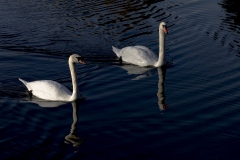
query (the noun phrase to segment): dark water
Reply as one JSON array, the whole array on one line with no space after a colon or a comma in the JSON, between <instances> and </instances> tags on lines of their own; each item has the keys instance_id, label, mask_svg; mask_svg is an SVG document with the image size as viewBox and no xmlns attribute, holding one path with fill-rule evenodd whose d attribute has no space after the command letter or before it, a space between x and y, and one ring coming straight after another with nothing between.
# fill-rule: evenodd
<instances>
[{"instance_id":1,"label":"dark water","mask_svg":"<svg viewBox=\"0 0 240 160\"><path fill-rule=\"evenodd\" d=\"M2 0L0 4L0 113L0 159L42 159L162 159L166 160L179 159L235 159L239 158L240 136L240 58L240 23L239 2L235 0L215 0L139 1L73 1L26 1ZM35 98L29 99L25 86L16 78L20 77L27 80L51 79L59 82L71 89L71 82L67 59L73 53L77 53L87 58L89 65L78 65L77 71L79 87L87 99L82 101L62 104L45 102ZM161 21L167 22L169 33L166 38L166 52L167 60L174 65L167 68L142 68L131 65L120 65L116 63L91 61L91 59L114 59L115 56L111 49L111 45L121 47L138 44L147 46L157 53L158 49L158 26Z\"/></svg>"}]
</instances>

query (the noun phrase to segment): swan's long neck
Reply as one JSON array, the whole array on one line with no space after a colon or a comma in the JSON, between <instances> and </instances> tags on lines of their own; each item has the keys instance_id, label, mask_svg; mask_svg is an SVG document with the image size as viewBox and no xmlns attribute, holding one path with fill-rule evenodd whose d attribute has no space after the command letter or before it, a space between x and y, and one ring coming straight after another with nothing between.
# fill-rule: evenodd
<instances>
[{"instance_id":1,"label":"swan's long neck","mask_svg":"<svg viewBox=\"0 0 240 160\"><path fill-rule=\"evenodd\" d=\"M76 71L76 65L72 62L69 60L69 66L71 74L72 84L73 89L71 97L70 96L70 101L74 101L75 100L78 98L78 93L79 95L78 90L77 80Z\"/></svg>"},{"instance_id":2,"label":"swan's long neck","mask_svg":"<svg viewBox=\"0 0 240 160\"><path fill-rule=\"evenodd\" d=\"M160 66L164 65L164 57L165 43L165 34L163 30L161 29L159 29L159 57L157 63L153 66L157 67L161 67Z\"/></svg>"}]
</instances>

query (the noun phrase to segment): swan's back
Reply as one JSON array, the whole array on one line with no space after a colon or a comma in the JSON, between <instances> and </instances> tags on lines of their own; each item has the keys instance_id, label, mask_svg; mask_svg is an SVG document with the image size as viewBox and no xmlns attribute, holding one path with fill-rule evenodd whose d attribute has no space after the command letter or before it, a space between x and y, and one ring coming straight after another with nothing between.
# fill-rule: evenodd
<instances>
[{"instance_id":1,"label":"swan's back","mask_svg":"<svg viewBox=\"0 0 240 160\"><path fill-rule=\"evenodd\" d=\"M123 48L118 52L117 56L122 58L122 60L128 63L130 63L141 66L154 66L154 65L158 60L158 58L156 54L146 47L142 46L130 46Z\"/></svg>"},{"instance_id":2,"label":"swan's back","mask_svg":"<svg viewBox=\"0 0 240 160\"><path fill-rule=\"evenodd\" d=\"M64 101L69 100L72 94L71 91L61 84L57 82L50 80L42 80L30 82L28 82L19 78L20 81L24 83L28 90L32 92L33 95L39 98L47 100L56 101Z\"/></svg>"}]
</instances>

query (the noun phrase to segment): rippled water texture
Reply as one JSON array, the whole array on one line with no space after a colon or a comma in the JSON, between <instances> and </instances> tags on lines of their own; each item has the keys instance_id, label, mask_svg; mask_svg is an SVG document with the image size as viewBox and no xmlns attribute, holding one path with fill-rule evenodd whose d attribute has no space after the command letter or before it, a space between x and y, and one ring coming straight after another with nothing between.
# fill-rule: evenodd
<instances>
[{"instance_id":1,"label":"rippled water texture","mask_svg":"<svg viewBox=\"0 0 240 160\"><path fill-rule=\"evenodd\" d=\"M15 159L37 159L41 160L52 159L159 159L188 159L193 160L234 159L238 157L240 129L240 103L239 99L240 93L240 65L239 61L240 47L240 35L239 4L237 0L210 0L140 1L78 1L62 0L50 1L2 0L0 4L0 113L0 160ZM63 84L70 89L72 88L67 59L73 52L84 56L88 65L77 65L78 85L86 100L69 103L43 101L35 97L30 98L25 87L17 78L22 78L29 81L47 79L54 80ZM145 45L158 54L158 27L161 20L167 23L169 32L166 36L166 58L171 66L156 68L135 66L116 62L116 57L112 51L111 46L124 47L130 45Z\"/></svg>"}]
</instances>

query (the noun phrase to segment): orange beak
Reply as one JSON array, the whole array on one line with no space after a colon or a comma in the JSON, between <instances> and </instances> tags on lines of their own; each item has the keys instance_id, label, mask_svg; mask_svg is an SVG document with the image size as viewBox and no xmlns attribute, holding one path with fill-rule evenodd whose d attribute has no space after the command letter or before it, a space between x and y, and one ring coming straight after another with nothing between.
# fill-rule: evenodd
<instances>
[{"instance_id":1,"label":"orange beak","mask_svg":"<svg viewBox=\"0 0 240 160\"><path fill-rule=\"evenodd\" d=\"M83 64L87 64L85 61L81 60L78 61Z\"/></svg>"},{"instance_id":2,"label":"orange beak","mask_svg":"<svg viewBox=\"0 0 240 160\"><path fill-rule=\"evenodd\" d=\"M168 34L167 26L163 26L163 30L165 34Z\"/></svg>"}]
</instances>

